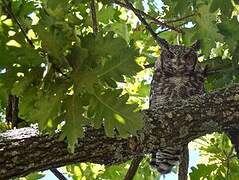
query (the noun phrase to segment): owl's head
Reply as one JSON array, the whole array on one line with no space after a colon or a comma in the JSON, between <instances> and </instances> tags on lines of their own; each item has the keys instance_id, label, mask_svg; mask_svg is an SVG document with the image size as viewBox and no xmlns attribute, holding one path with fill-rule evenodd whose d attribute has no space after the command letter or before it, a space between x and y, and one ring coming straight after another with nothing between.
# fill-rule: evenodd
<instances>
[{"instance_id":1,"label":"owl's head","mask_svg":"<svg viewBox=\"0 0 239 180\"><path fill-rule=\"evenodd\" d=\"M199 50L200 46L198 41L189 47L187 47L180 45L173 45L166 43L163 45L161 45L161 47L160 64L162 72L166 74L176 76L174 75L191 74L194 70L198 59L197 54L197 50Z\"/></svg>"}]
</instances>

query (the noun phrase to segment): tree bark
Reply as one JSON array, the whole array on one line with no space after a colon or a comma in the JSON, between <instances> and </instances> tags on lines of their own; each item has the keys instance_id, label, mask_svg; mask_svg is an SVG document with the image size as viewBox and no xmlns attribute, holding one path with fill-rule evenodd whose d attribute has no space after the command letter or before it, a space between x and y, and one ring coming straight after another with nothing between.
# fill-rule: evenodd
<instances>
[{"instance_id":1,"label":"tree bark","mask_svg":"<svg viewBox=\"0 0 239 180\"><path fill-rule=\"evenodd\" d=\"M144 141L144 149L156 150L160 147L173 146L180 146L180 147L201 136L215 132L226 132L232 129L235 131L239 130L239 84L233 86L225 88L220 89L216 91L201 95L195 96L185 100L173 102L168 102L164 104L144 111L145 124L144 133L145 138Z\"/></svg>"},{"instance_id":2,"label":"tree bark","mask_svg":"<svg viewBox=\"0 0 239 180\"><path fill-rule=\"evenodd\" d=\"M117 137L112 138L106 137L103 129L94 129L88 128L85 133L85 137L80 139L74 153L70 154L67 150L67 144L59 140L59 133L52 137L45 135L40 135L36 128L26 128L11 130L0 134L0 179L7 179L11 177L23 176L31 172L54 168L69 164L80 162L90 162L109 165L114 164L121 163L132 158L136 154L133 149L141 149L142 154L151 152L155 150L169 146L181 146L201 136L214 132L220 132L227 131L231 129L235 130L239 130L239 84L231 87L222 89L206 94L199 96L194 96L186 100L174 102L169 102L147 110L143 111L144 115L145 125L144 129L140 131L137 136L137 140L140 148L132 148L132 144L130 144L128 140Z\"/></svg>"},{"instance_id":3,"label":"tree bark","mask_svg":"<svg viewBox=\"0 0 239 180\"><path fill-rule=\"evenodd\" d=\"M63 141L59 141L59 134L52 137L45 135L39 135L38 129L29 127L19 129L11 130L4 133L0 134L0 180L7 179L18 176L24 176L32 172L54 168L69 164L80 162L90 162L107 165L121 163L133 157L131 151L128 147L128 143L126 139L106 137L103 129L96 130L92 129L87 130L83 139L79 140L78 144L73 154L69 153L67 149L67 143Z\"/></svg>"}]
</instances>

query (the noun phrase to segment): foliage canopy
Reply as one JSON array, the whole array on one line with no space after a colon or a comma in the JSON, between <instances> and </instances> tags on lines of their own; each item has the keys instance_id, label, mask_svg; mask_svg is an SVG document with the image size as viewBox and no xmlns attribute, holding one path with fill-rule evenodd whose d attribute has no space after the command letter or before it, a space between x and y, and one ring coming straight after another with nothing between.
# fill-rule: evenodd
<instances>
[{"instance_id":1,"label":"foliage canopy","mask_svg":"<svg viewBox=\"0 0 239 180\"><path fill-rule=\"evenodd\" d=\"M62 129L62 139L66 138L72 152L78 138L83 137L83 126L91 125L98 129L103 125L108 136L113 136L117 134L123 137L133 134L139 129L143 127L143 121L139 110L147 107L147 102L149 91L150 78L152 70L145 67L149 64L153 64L160 53L158 46L144 26L129 9L122 6L125 1L101 0L96 1L96 16L99 32L93 32L92 11L89 0L2 0L0 14L0 105L3 116L7 101L7 95L12 94L20 97L19 110L19 116L30 123L38 123L42 132L54 133L58 129ZM239 4L237 0L164 0L160 1L152 0L130 0L136 8L145 12L150 16L181 30L181 32L177 32L167 27L160 26L157 22L145 16L159 36L174 44L182 44L189 46L196 40L200 40L202 47L200 61L209 67L212 72L208 78L206 84L207 90L212 90L239 81L238 67L239 55ZM208 153L211 158L206 165L199 165L193 168L190 177L194 179L206 178L211 179L224 179L226 176L236 180L239 176L235 169L239 166L233 155L229 156L231 152L231 145L224 135L217 135L210 139L208 144L201 145L201 150ZM115 177L121 174L122 179L124 165L113 170L107 170L101 175L94 173L98 167L88 164L72 167L68 165L67 170L74 178L91 177L97 179L108 179L115 171L119 172ZM150 172L146 159L142 165L144 172L137 177L140 179L153 179L157 176L155 172ZM229 161L230 166L222 161L220 167L217 162L224 158ZM4 130L8 127L2 119L0 129ZM32 175L33 179L37 176Z\"/></svg>"}]
</instances>

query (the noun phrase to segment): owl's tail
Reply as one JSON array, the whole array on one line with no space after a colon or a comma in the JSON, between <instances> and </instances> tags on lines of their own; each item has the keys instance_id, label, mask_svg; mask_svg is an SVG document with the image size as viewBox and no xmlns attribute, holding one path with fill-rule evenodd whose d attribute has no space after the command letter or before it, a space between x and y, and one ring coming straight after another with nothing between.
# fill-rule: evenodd
<instances>
[{"instance_id":1,"label":"owl's tail","mask_svg":"<svg viewBox=\"0 0 239 180\"><path fill-rule=\"evenodd\" d=\"M166 147L168 148L158 150L158 152L154 153L152 153L152 158L150 164L153 168L157 170L159 173L164 174L170 173L172 169L178 162L180 157L181 152L182 151L174 148Z\"/></svg>"}]
</instances>

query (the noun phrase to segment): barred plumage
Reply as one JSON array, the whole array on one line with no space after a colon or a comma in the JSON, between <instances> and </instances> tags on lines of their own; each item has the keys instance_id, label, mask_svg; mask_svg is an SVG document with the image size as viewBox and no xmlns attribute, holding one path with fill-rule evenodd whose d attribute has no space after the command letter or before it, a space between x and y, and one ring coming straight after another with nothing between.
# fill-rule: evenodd
<instances>
[{"instance_id":1,"label":"barred plumage","mask_svg":"<svg viewBox=\"0 0 239 180\"><path fill-rule=\"evenodd\" d=\"M152 153L152 155L150 165L162 174L166 174L170 172L171 172L173 166L175 166L179 160L180 154L182 152L177 150L177 149L169 147L168 147L165 149L158 150L158 152Z\"/></svg>"},{"instance_id":2,"label":"barred plumage","mask_svg":"<svg viewBox=\"0 0 239 180\"><path fill-rule=\"evenodd\" d=\"M173 45L167 44L167 47L161 47L161 53L160 57L156 62L155 66L155 70L151 84L150 101L150 107L170 101L184 99L193 95L200 94L204 93L204 82L205 70L199 65L196 50L196 45L189 47L182 46L178 45ZM157 152L152 153L152 159L150 164L160 172L160 173L165 174L170 172L173 166L175 166L179 160L180 155L182 152L183 147L166 147L168 148L156 150Z\"/></svg>"}]
</instances>

